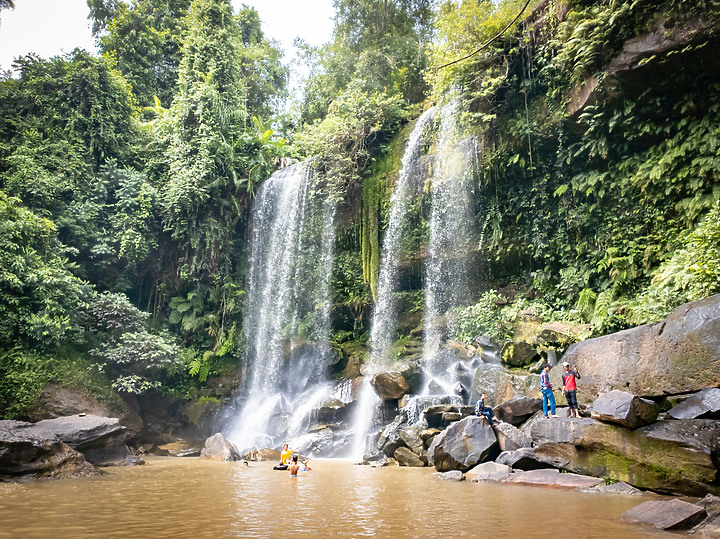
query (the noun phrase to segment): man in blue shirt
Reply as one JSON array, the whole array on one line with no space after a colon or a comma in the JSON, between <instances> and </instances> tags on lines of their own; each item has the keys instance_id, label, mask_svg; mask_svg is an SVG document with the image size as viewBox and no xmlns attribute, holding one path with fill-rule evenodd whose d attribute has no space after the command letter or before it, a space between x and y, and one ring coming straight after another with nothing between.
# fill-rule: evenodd
<instances>
[{"instance_id":1,"label":"man in blue shirt","mask_svg":"<svg viewBox=\"0 0 720 539\"><path fill-rule=\"evenodd\" d=\"M550 367L546 364L540 375L540 383L543 400L543 413L545 418L548 418L548 400L550 404L550 410L552 417L559 417L556 413L556 404L552 388L552 384L550 383L549 374Z\"/></svg>"}]
</instances>

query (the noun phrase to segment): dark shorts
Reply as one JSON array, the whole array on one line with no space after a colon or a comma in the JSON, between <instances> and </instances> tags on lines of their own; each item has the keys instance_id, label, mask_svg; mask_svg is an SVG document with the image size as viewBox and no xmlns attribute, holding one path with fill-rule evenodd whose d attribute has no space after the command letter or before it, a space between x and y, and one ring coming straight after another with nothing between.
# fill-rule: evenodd
<instances>
[{"instance_id":1,"label":"dark shorts","mask_svg":"<svg viewBox=\"0 0 720 539\"><path fill-rule=\"evenodd\" d=\"M578 409L578 405L576 395L576 390L567 390L566 389L565 394L568 404L570 408Z\"/></svg>"}]
</instances>

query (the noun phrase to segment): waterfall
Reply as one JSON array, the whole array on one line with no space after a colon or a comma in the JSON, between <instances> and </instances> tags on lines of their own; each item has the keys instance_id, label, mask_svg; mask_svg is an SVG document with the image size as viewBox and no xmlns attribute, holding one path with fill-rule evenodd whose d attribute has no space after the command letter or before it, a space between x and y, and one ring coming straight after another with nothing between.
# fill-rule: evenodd
<instances>
[{"instance_id":1,"label":"waterfall","mask_svg":"<svg viewBox=\"0 0 720 539\"><path fill-rule=\"evenodd\" d=\"M462 384L465 389L472 367L456 360L448 364L448 354L442 352L442 344L452 335L455 309L466 302L469 295L469 265L476 238L474 222L475 218L474 185L477 155L477 144L474 138L463 138L459 125L459 101L455 99L442 107L440 114L440 126L435 169L432 178L429 246L425 272L425 307L423 353L422 362L427 382L423 392L429 394L451 394L459 390L458 384Z\"/></svg>"},{"instance_id":2,"label":"waterfall","mask_svg":"<svg viewBox=\"0 0 720 539\"><path fill-rule=\"evenodd\" d=\"M246 397L238 405L240 411L227 430L227 437L241 448L272 447L281 442L280 438L298 435L309 421L309 413L328 396L333 387L326 380L326 371L331 355L328 339L330 324L330 277L333 261L333 245L335 236L334 207L313 182L311 166L301 163L278 171L264 183L258 193L252 213L251 249L248 292L244 328L247 346L242 375Z\"/></svg>"},{"instance_id":3,"label":"waterfall","mask_svg":"<svg viewBox=\"0 0 720 539\"><path fill-rule=\"evenodd\" d=\"M433 121L434 109L428 109L418 120L410 136L407 147L403 156L398 178L390 203L390 211L387 230L385 234L381 254L378 284L377 303L374 309L371 325L370 350L370 365L378 365L387 361L391 344L394 342L397 328L396 296L401 243L407 229L407 215L413 201L422 188L420 170L420 153L424 141L423 136L428 126Z\"/></svg>"},{"instance_id":4,"label":"waterfall","mask_svg":"<svg viewBox=\"0 0 720 539\"><path fill-rule=\"evenodd\" d=\"M360 389L352 427L353 437L351 452L353 457L361 457L365 452L367 439L373 423L380 401L369 382L379 366L388 361L390 348L395 339L397 324L396 290L397 286L401 242L407 230L407 215L412 203L422 188L420 169L420 156L426 130L433 121L434 109L428 109L418 120L411 134L402 159L400 171L390 203L390 213L381 253L377 300L371 321L370 356L364 375L363 383Z\"/></svg>"}]
</instances>

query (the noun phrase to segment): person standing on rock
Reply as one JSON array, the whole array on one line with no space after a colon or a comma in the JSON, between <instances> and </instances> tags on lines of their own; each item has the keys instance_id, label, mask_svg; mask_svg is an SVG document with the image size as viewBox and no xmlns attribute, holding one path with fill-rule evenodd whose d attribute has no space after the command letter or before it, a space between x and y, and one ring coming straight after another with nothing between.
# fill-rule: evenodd
<instances>
[{"instance_id":1,"label":"person standing on rock","mask_svg":"<svg viewBox=\"0 0 720 539\"><path fill-rule=\"evenodd\" d=\"M577 368L571 370L568 362L563 363L564 372L562 376L563 386L562 392L567 400L570 412L570 417L579 418L579 407L577 402L576 393L577 388L576 383L576 379L582 378Z\"/></svg>"},{"instance_id":2,"label":"person standing on rock","mask_svg":"<svg viewBox=\"0 0 720 539\"><path fill-rule=\"evenodd\" d=\"M550 382L549 375L550 366L546 364L543 369L540 375L540 383L543 400L543 410L544 418L548 419L548 401L550 404L550 412L553 417L559 417L556 413L556 404L553 392L553 387Z\"/></svg>"}]
</instances>

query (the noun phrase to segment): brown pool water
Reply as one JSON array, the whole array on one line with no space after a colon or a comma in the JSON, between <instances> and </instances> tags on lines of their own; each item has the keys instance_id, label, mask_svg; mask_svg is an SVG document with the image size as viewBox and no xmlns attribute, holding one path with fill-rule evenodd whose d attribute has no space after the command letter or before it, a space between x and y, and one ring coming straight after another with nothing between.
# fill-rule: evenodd
<instances>
[{"instance_id":1,"label":"brown pool water","mask_svg":"<svg viewBox=\"0 0 720 539\"><path fill-rule=\"evenodd\" d=\"M286 472L272 471L272 463L251 463L249 470L236 463L223 463L190 458L152 458L146 466L109 468L107 476L0 485L0 537L334 537L466 537L513 538L544 537L576 538L670 537L668 533L619 521L619 514L649 498L494 484L457 483L438 480L431 469L390 467L377 469L341 460L313 460L314 470L291 479Z\"/></svg>"}]
</instances>

